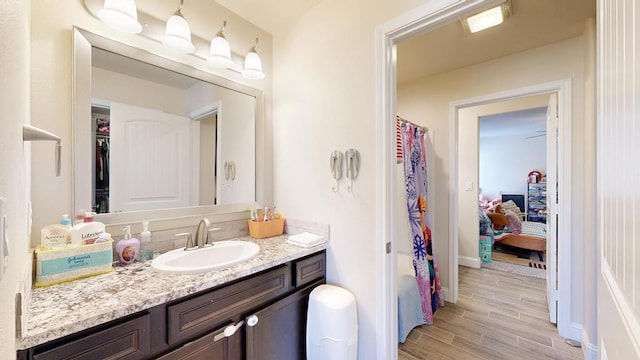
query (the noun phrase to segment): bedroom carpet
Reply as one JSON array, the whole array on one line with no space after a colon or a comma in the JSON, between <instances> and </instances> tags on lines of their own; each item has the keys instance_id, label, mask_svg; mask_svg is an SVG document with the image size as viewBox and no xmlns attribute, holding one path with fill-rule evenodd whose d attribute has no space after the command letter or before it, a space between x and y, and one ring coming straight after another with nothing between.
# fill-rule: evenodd
<instances>
[{"instance_id":1,"label":"bedroom carpet","mask_svg":"<svg viewBox=\"0 0 640 360\"><path fill-rule=\"evenodd\" d=\"M497 244L492 250L492 260L495 261L506 262L518 265L541 269L546 269L545 261L540 261L537 252L501 244ZM545 255L543 252L543 259Z\"/></svg>"},{"instance_id":2,"label":"bedroom carpet","mask_svg":"<svg viewBox=\"0 0 640 360\"><path fill-rule=\"evenodd\" d=\"M492 262L482 263L482 267L499 271L535 277L542 279L546 278L546 263L540 261L537 252L505 245L499 244L492 249Z\"/></svg>"}]
</instances>

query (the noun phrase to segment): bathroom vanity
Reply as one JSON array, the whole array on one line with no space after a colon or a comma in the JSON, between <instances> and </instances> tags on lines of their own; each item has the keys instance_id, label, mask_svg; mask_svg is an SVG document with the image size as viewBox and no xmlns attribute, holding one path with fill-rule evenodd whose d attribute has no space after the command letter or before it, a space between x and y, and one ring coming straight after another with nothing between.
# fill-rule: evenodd
<instances>
[{"instance_id":1,"label":"bathroom vanity","mask_svg":"<svg viewBox=\"0 0 640 360\"><path fill-rule=\"evenodd\" d=\"M255 258L227 269L205 273L184 275L162 274L153 271L148 263L119 267L112 273L34 290L30 311L30 318L26 336L17 342L18 360L90 359L305 359L306 316L309 294L313 288L325 282L325 244L308 249L286 244L286 235L257 241L248 238L242 239L260 244L261 251Z\"/></svg>"}]
</instances>

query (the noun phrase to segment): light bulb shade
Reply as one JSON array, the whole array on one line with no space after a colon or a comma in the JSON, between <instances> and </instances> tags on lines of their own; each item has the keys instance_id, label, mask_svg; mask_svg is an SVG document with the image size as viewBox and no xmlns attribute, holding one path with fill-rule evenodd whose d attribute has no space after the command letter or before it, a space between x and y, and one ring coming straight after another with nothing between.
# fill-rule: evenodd
<instances>
[{"instance_id":1,"label":"light bulb shade","mask_svg":"<svg viewBox=\"0 0 640 360\"><path fill-rule=\"evenodd\" d=\"M223 36L217 35L212 39L210 47L210 54L207 60L212 65L220 67L229 67L233 65L233 61L231 60L231 56L230 47L228 42Z\"/></svg>"},{"instance_id":2,"label":"light bulb shade","mask_svg":"<svg viewBox=\"0 0 640 360\"><path fill-rule=\"evenodd\" d=\"M105 0L103 8L98 11L98 15L99 19L112 28L122 32L131 33L139 33L142 31L142 27L137 18L137 10L134 0Z\"/></svg>"},{"instance_id":3,"label":"light bulb shade","mask_svg":"<svg viewBox=\"0 0 640 360\"><path fill-rule=\"evenodd\" d=\"M163 44L177 51L184 53L192 53L195 51L195 47L191 41L191 35L190 28L186 20L179 14L174 14L168 19L165 32L165 36L162 40Z\"/></svg>"},{"instance_id":4,"label":"light bulb shade","mask_svg":"<svg viewBox=\"0 0 640 360\"><path fill-rule=\"evenodd\" d=\"M262 79L266 76L265 75L262 70L261 60L258 54L254 50L250 50L247 54L245 58L243 71L242 72L242 76L246 78L255 80Z\"/></svg>"}]
</instances>

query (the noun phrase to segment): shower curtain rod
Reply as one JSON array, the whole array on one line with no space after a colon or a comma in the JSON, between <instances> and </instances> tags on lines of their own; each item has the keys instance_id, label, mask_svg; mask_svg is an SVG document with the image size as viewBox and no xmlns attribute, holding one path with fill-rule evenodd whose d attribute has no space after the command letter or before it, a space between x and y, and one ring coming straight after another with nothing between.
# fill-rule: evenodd
<instances>
[{"instance_id":1,"label":"shower curtain rod","mask_svg":"<svg viewBox=\"0 0 640 360\"><path fill-rule=\"evenodd\" d=\"M419 125L414 123L399 116L396 118L402 122L404 122L413 125L422 129L426 132L430 131L428 127Z\"/></svg>"}]
</instances>

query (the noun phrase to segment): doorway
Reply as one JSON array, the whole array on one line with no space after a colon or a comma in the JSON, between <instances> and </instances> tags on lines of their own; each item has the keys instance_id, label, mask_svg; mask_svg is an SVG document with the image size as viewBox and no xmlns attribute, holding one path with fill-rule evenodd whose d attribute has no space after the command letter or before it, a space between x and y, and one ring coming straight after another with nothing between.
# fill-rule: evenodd
<instances>
[{"instance_id":1,"label":"doorway","mask_svg":"<svg viewBox=\"0 0 640 360\"><path fill-rule=\"evenodd\" d=\"M393 202L393 194L396 184L394 169L394 139L388 135L394 133L393 122L396 113L395 62L395 44L401 40L414 34L431 30L445 22L454 20L487 4L479 1L472 1L461 4L451 0L426 5L385 24L377 29L377 51L378 67L377 86L378 98L377 125L378 159L380 180L377 184L377 190L381 199L377 221L378 225L378 244L380 249L379 266L381 281L377 292L380 296L378 322L388 345L395 343L393 330L397 329L394 308L395 297L393 273L396 265L394 249L390 247L390 240L394 235L393 219L387 210ZM449 114L449 154L455 154L457 150L455 136L457 128L456 109L492 101L531 94L556 91L562 88L561 97L570 100L563 105L561 111L569 115L567 119L571 119L571 80L563 80L462 100L451 104ZM457 223L456 204L458 195L457 186L458 179L455 169L458 160L450 155L447 162L449 173L449 210L438 216L448 219L448 254L458 254L457 231ZM449 300L455 301L457 289L457 256L452 256L448 265L449 273ZM562 152L559 160L570 169L571 155L571 141L563 142L559 145ZM397 354L397 347L381 344L378 353L381 358L394 358ZM562 261L570 273L570 242L561 254L567 258L567 262ZM566 141L571 139L571 126L559 125ZM559 179L560 187L564 184L569 188L571 174L567 172L563 178ZM570 239L570 225L561 230L563 238ZM571 217L570 208L562 209L566 219ZM569 324L569 314L562 320L562 312L559 322ZM567 337L580 337L571 328ZM570 302L570 291L561 301ZM551 88L544 87L553 84ZM570 196L568 192L564 196Z\"/></svg>"},{"instance_id":2,"label":"doorway","mask_svg":"<svg viewBox=\"0 0 640 360\"><path fill-rule=\"evenodd\" d=\"M455 139L451 146L458 151L452 151L454 164L450 169L453 178L451 188L455 190L450 205L454 212L451 231L453 235L451 243L454 247L450 254L451 274L450 278L452 302L456 303L458 294L458 264L473 267L481 267L478 256L479 245L477 239L477 203L478 195L477 186L468 187L468 184L478 184L478 144L472 142L478 139L477 119L485 112L492 110L491 104L510 102L514 107L528 98L537 97L542 104L547 103L547 113L545 130L549 133L546 144L547 180L546 184L547 198L556 200L547 202L546 273L548 308L550 316L550 322L558 324L558 330L561 336L572 338L578 335L572 333L569 317L570 312L571 262L571 220L570 216L571 192L569 185L571 164L571 100L571 81L567 80L541 84L456 102L452 104L452 129ZM559 205L569 213L558 213ZM558 194L557 188L566 189ZM525 183L526 177L522 174L522 182ZM564 239L562 243L558 242L558 238ZM557 267L560 262L563 266Z\"/></svg>"}]
</instances>

